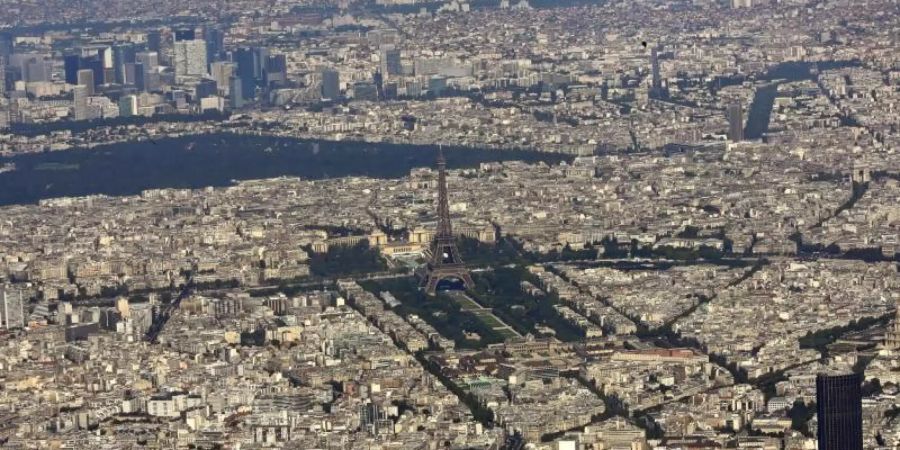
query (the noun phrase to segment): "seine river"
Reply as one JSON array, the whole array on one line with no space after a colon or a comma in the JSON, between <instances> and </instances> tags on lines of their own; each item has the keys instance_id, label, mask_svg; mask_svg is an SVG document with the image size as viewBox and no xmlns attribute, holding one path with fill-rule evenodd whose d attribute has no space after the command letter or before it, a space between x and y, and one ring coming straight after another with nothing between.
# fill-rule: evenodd
<instances>
[{"instance_id":1,"label":"seine river","mask_svg":"<svg viewBox=\"0 0 900 450\"><path fill-rule=\"evenodd\" d=\"M87 149L20 155L0 159L0 167L13 162L16 170L0 173L0 205L31 203L47 198L101 194L116 196L137 194L148 188L195 188L232 185L235 180L293 176L309 179L321 179L351 176L365 176L379 178L398 178L408 175L411 168L434 166L438 147L389 144L301 140L288 138L250 136L221 133L137 142L114 144ZM463 149L444 147L449 168L477 167L480 163L516 160L528 162L542 161L552 164L571 160L571 156L530 151Z\"/></svg>"},{"instance_id":2,"label":"seine river","mask_svg":"<svg viewBox=\"0 0 900 450\"><path fill-rule=\"evenodd\" d=\"M772 68L760 79L772 82L757 88L753 102L747 115L747 119L744 136L748 139L760 139L768 130L772 109L777 93L778 85L784 81L790 82L804 80L814 80L816 76L813 71L813 66L817 67L820 71L859 66L859 61L827 61L816 64L805 62L790 62L778 64Z\"/></svg>"}]
</instances>

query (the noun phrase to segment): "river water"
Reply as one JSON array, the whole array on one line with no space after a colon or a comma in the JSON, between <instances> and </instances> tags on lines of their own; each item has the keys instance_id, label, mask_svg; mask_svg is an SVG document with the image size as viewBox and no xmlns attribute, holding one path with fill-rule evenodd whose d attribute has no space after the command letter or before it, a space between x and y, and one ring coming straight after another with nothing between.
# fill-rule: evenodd
<instances>
[{"instance_id":1,"label":"river water","mask_svg":"<svg viewBox=\"0 0 900 450\"><path fill-rule=\"evenodd\" d=\"M19 155L0 159L0 167L10 163L15 165L16 170L0 173L0 205L31 203L47 198L101 194L116 196L137 194L146 189L157 188L195 188L232 185L234 180L258 179L282 176L295 176L307 179L321 179L351 176L364 176L389 179L406 176L413 167L434 167L438 147L392 144L303 140L288 138L238 135L221 133L147 141L112 144L93 148ZM520 150L502 150L444 148L449 168L478 167L479 163L516 160L528 162L545 161L548 165L571 160L571 156Z\"/></svg>"}]
</instances>

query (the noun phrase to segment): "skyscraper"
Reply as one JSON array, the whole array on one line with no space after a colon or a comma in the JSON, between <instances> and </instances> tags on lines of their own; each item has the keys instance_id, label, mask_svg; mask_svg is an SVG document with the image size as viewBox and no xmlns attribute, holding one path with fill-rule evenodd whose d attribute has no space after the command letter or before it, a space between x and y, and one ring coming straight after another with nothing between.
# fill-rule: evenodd
<instances>
[{"instance_id":1,"label":"skyscraper","mask_svg":"<svg viewBox=\"0 0 900 450\"><path fill-rule=\"evenodd\" d=\"M382 73L389 77L391 76L402 75L401 51L397 49L388 49L383 51L382 56Z\"/></svg>"},{"instance_id":2,"label":"skyscraper","mask_svg":"<svg viewBox=\"0 0 900 450\"><path fill-rule=\"evenodd\" d=\"M266 88L274 84L281 85L287 81L287 64L285 55L281 54L267 57L264 74Z\"/></svg>"},{"instance_id":3,"label":"skyscraper","mask_svg":"<svg viewBox=\"0 0 900 450\"><path fill-rule=\"evenodd\" d=\"M132 85L140 91L147 91L146 78L146 71L142 63L134 63L133 68L133 79L128 71L128 67L126 65L126 78L127 76L126 84Z\"/></svg>"},{"instance_id":4,"label":"skyscraper","mask_svg":"<svg viewBox=\"0 0 900 450\"><path fill-rule=\"evenodd\" d=\"M358 82L353 84L353 99L363 101L378 101L378 90L374 83L367 82Z\"/></svg>"},{"instance_id":5,"label":"skyscraper","mask_svg":"<svg viewBox=\"0 0 900 450\"><path fill-rule=\"evenodd\" d=\"M174 38L175 42L182 41L194 40L196 35L194 29L184 28L186 29L178 29L174 31Z\"/></svg>"},{"instance_id":6,"label":"skyscraper","mask_svg":"<svg viewBox=\"0 0 900 450\"><path fill-rule=\"evenodd\" d=\"M218 93L218 89L217 84L215 80L208 79L204 79L199 82L195 87L195 97L198 99L203 99L209 97L216 96Z\"/></svg>"},{"instance_id":7,"label":"skyscraper","mask_svg":"<svg viewBox=\"0 0 900 450\"><path fill-rule=\"evenodd\" d=\"M322 99L335 100L340 99L340 81L339 72L328 69L323 71L321 75L322 79L321 83L322 89L321 91Z\"/></svg>"},{"instance_id":8,"label":"skyscraper","mask_svg":"<svg viewBox=\"0 0 900 450\"><path fill-rule=\"evenodd\" d=\"M207 74L207 68L206 41L199 39L176 41L174 47L175 73L179 76L201 76Z\"/></svg>"},{"instance_id":9,"label":"skyscraper","mask_svg":"<svg viewBox=\"0 0 900 450\"><path fill-rule=\"evenodd\" d=\"M147 50L153 52L160 52L162 45L162 33L158 30L153 30L148 32L146 37L147 45Z\"/></svg>"},{"instance_id":10,"label":"skyscraper","mask_svg":"<svg viewBox=\"0 0 900 450\"><path fill-rule=\"evenodd\" d=\"M136 78L136 73L137 63L123 63L122 74L122 84L127 85L135 86Z\"/></svg>"},{"instance_id":11,"label":"skyscraper","mask_svg":"<svg viewBox=\"0 0 900 450\"><path fill-rule=\"evenodd\" d=\"M158 52L154 51L148 51L144 52L140 52L136 53L135 62L143 64L145 70L151 70L155 71L159 65L159 61Z\"/></svg>"},{"instance_id":12,"label":"skyscraper","mask_svg":"<svg viewBox=\"0 0 900 450\"><path fill-rule=\"evenodd\" d=\"M24 306L25 300L21 291L8 286L4 286L0 288L0 328L9 330L14 329L23 328L25 324L25 315Z\"/></svg>"},{"instance_id":13,"label":"skyscraper","mask_svg":"<svg viewBox=\"0 0 900 450\"><path fill-rule=\"evenodd\" d=\"M87 95L93 95L95 92L95 82L94 78L95 74L93 70L89 69L82 69L77 72L77 86L84 86L87 90Z\"/></svg>"},{"instance_id":14,"label":"skyscraper","mask_svg":"<svg viewBox=\"0 0 900 450\"><path fill-rule=\"evenodd\" d=\"M52 73L52 62L41 57L30 59L25 64L25 70L23 74L23 79L27 82L46 82L51 81Z\"/></svg>"},{"instance_id":15,"label":"skyscraper","mask_svg":"<svg viewBox=\"0 0 900 450\"><path fill-rule=\"evenodd\" d=\"M382 72L376 72L373 76L373 83L376 89L377 100L381 100L384 99L384 76Z\"/></svg>"},{"instance_id":16,"label":"skyscraper","mask_svg":"<svg viewBox=\"0 0 900 450\"><path fill-rule=\"evenodd\" d=\"M862 375L857 373L835 375L819 374L816 379L816 390L818 421L818 429L817 433L819 450L863 450L862 421L862 396L861 391Z\"/></svg>"},{"instance_id":17,"label":"skyscraper","mask_svg":"<svg viewBox=\"0 0 900 450\"><path fill-rule=\"evenodd\" d=\"M739 142L743 140L743 132L744 126L743 113L743 109L742 105L738 103L733 103L735 104L728 105L726 109L726 116L729 126L728 139L734 142Z\"/></svg>"},{"instance_id":18,"label":"skyscraper","mask_svg":"<svg viewBox=\"0 0 900 450\"><path fill-rule=\"evenodd\" d=\"M210 74L212 79L216 81L217 85L222 93L227 96L230 92L230 87L231 79L235 74L235 63L224 61L210 63Z\"/></svg>"},{"instance_id":19,"label":"skyscraper","mask_svg":"<svg viewBox=\"0 0 900 450\"><path fill-rule=\"evenodd\" d=\"M0 107L0 131L9 127L9 113L8 109L4 107Z\"/></svg>"},{"instance_id":20,"label":"skyscraper","mask_svg":"<svg viewBox=\"0 0 900 450\"><path fill-rule=\"evenodd\" d=\"M658 54L658 50L655 46L651 51L651 55L650 60L651 64L652 86L653 90L658 90L662 88L661 82L660 67Z\"/></svg>"},{"instance_id":21,"label":"skyscraper","mask_svg":"<svg viewBox=\"0 0 900 450\"><path fill-rule=\"evenodd\" d=\"M64 65L65 83L74 85L77 84L77 73L81 68L81 56L77 54L72 54L64 56Z\"/></svg>"},{"instance_id":22,"label":"skyscraper","mask_svg":"<svg viewBox=\"0 0 900 450\"><path fill-rule=\"evenodd\" d=\"M89 96L88 91L88 87L80 84L73 88L73 119L79 121L88 119L87 97Z\"/></svg>"},{"instance_id":23,"label":"skyscraper","mask_svg":"<svg viewBox=\"0 0 900 450\"><path fill-rule=\"evenodd\" d=\"M244 99L252 99L255 95L255 66L253 49L249 48L240 48L233 54L234 61L237 65L237 76L241 81L241 91Z\"/></svg>"},{"instance_id":24,"label":"skyscraper","mask_svg":"<svg viewBox=\"0 0 900 450\"><path fill-rule=\"evenodd\" d=\"M0 64L4 64L8 61L8 57L13 54L14 47L13 42L13 38L10 34L4 33L0 33Z\"/></svg>"},{"instance_id":25,"label":"skyscraper","mask_svg":"<svg viewBox=\"0 0 900 450\"><path fill-rule=\"evenodd\" d=\"M102 60L97 56L86 58L82 58L80 65L80 70L85 70L85 69L93 71L93 81L95 87L105 83L105 71Z\"/></svg>"},{"instance_id":26,"label":"skyscraper","mask_svg":"<svg viewBox=\"0 0 900 450\"><path fill-rule=\"evenodd\" d=\"M254 78L258 84L263 82L265 65L269 55L269 51L267 47L253 47L252 51Z\"/></svg>"},{"instance_id":27,"label":"skyscraper","mask_svg":"<svg viewBox=\"0 0 900 450\"><path fill-rule=\"evenodd\" d=\"M225 34L223 30L215 27L207 27L204 31L203 38L206 42L207 50L207 56L209 61L212 62L221 60L224 49L224 40Z\"/></svg>"},{"instance_id":28,"label":"skyscraper","mask_svg":"<svg viewBox=\"0 0 900 450\"><path fill-rule=\"evenodd\" d=\"M141 74L135 76L141 78L140 83L136 80L135 85L140 89L144 91L153 91L157 89L159 85L159 77L158 70L159 62L158 53L153 50L148 52L140 52L136 54L136 64L140 64L142 68Z\"/></svg>"},{"instance_id":29,"label":"skyscraper","mask_svg":"<svg viewBox=\"0 0 900 450\"><path fill-rule=\"evenodd\" d=\"M245 99L243 93L243 83L242 79L234 75L229 81L230 101L230 107L233 109L241 108L245 104Z\"/></svg>"},{"instance_id":30,"label":"skyscraper","mask_svg":"<svg viewBox=\"0 0 900 450\"><path fill-rule=\"evenodd\" d=\"M651 50L650 60L651 66L651 87L649 93L649 97L658 99L660 98L664 99L668 97L668 90L663 86L662 82L658 48L654 46Z\"/></svg>"},{"instance_id":31,"label":"skyscraper","mask_svg":"<svg viewBox=\"0 0 900 450\"><path fill-rule=\"evenodd\" d=\"M99 80L99 84L105 84L115 82L114 56L112 47L104 46L96 49L97 58L100 60L100 75L95 77L95 81Z\"/></svg>"},{"instance_id":32,"label":"skyscraper","mask_svg":"<svg viewBox=\"0 0 900 450\"><path fill-rule=\"evenodd\" d=\"M124 117L128 117L133 116L137 114L138 105L137 96L133 95L128 95L120 98L119 103L119 112L120 116Z\"/></svg>"},{"instance_id":33,"label":"skyscraper","mask_svg":"<svg viewBox=\"0 0 900 450\"><path fill-rule=\"evenodd\" d=\"M113 58L113 65L115 82L121 84L126 84L125 68L125 64L134 63L135 61L137 51L134 45L129 43L115 45L112 52Z\"/></svg>"},{"instance_id":34,"label":"skyscraper","mask_svg":"<svg viewBox=\"0 0 900 450\"><path fill-rule=\"evenodd\" d=\"M447 87L447 77L437 76L437 75L430 78L428 82L428 89L429 93L435 96L439 96L443 94Z\"/></svg>"}]
</instances>

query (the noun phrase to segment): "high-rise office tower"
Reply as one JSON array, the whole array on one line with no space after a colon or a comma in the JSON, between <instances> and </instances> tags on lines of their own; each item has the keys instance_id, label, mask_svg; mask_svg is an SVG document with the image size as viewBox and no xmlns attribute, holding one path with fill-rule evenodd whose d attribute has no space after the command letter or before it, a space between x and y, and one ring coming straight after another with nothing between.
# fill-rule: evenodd
<instances>
[{"instance_id":1,"label":"high-rise office tower","mask_svg":"<svg viewBox=\"0 0 900 450\"><path fill-rule=\"evenodd\" d=\"M119 103L119 112L120 116L124 117L128 117L133 116L137 114L138 106L137 96L133 95L127 95L120 98Z\"/></svg>"},{"instance_id":2,"label":"high-rise office tower","mask_svg":"<svg viewBox=\"0 0 900 450\"><path fill-rule=\"evenodd\" d=\"M136 71L137 63L132 62L123 64L122 73L122 84L126 85L135 86L136 78Z\"/></svg>"},{"instance_id":3,"label":"high-rise office tower","mask_svg":"<svg viewBox=\"0 0 900 450\"><path fill-rule=\"evenodd\" d=\"M204 79L199 82L195 87L195 97L198 99L202 99L214 96L218 94L218 89L217 84L215 80L208 79Z\"/></svg>"},{"instance_id":4,"label":"high-rise office tower","mask_svg":"<svg viewBox=\"0 0 900 450\"><path fill-rule=\"evenodd\" d=\"M861 385L863 381L862 375L857 373L832 375L820 374L816 377L816 391L818 422L818 429L817 433L819 450L863 450L862 421L862 400Z\"/></svg>"},{"instance_id":5,"label":"high-rise office tower","mask_svg":"<svg viewBox=\"0 0 900 450\"><path fill-rule=\"evenodd\" d=\"M81 70L90 70L94 72L93 78L94 86L96 87L105 83L105 70L103 66L103 62L97 55L92 57L84 58L81 61Z\"/></svg>"},{"instance_id":6,"label":"high-rise office tower","mask_svg":"<svg viewBox=\"0 0 900 450\"><path fill-rule=\"evenodd\" d=\"M4 95L7 91L6 80L7 79L6 74L6 66L0 61L0 96Z\"/></svg>"},{"instance_id":7,"label":"high-rise office tower","mask_svg":"<svg viewBox=\"0 0 900 450\"><path fill-rule=\"evenodd\" d=\"M0 33L0 64L6 64L8 60L9 56L13 55L14 47L13 41L13 36L9 34L5 33Z\"/></svg>"},{"instance_id":8,"label":"high-rise office tower","mask_svg":"<svg viewBox=\"0 0 900 450\"><path fill-rule=\"evenodd\" d=\"M322 99L335 100L340 99L340 77L338 71L327 69L321 72L321 91Z\"/></svg>"},{"instance_id":9,"label":"high-rise office tower","mask_svg":"<svg viewBox=\"0 0 900 450\"><path fill-rule=\"evenodd\" d=\"M195 29L185 28L183 29L176 29L174 32L174 38L175 42L182 41L195 40L196 36Z\"/></svg>"},{"instance_id":10,"label":"high-rise office tower","mask_svg":"<svg viewBox=\"0 0 900 450\"><path fill-rule=\"evenodd\" d=\"M74 85L77 84L77 73L81 68L81 56L77 54L64 55L64 65L65 83Z\"/></svg>"},{"instance_id":11,"label":"high-rise office tower","mask_svg":"<svg viewBox=\"0 0 900 450\"><path fill-rule=\"evenodd\" d=\"M0 328L9 330L23 328L25 325L25 301L23 293L19 289L14 289L8 286L0 287Z\"/></svg>"},{"instance_id":12,"label":"high-rise office tower","mask_svg":"<svg viewBox=\"0 0 900 450\"><path fill-rule=\"evenodd\" d=\"M113 45L113 65L115 82L121 84L126 84L125 67L126 64L135 62L137 50L133 44L128 43Z\"/></svg>"},{"instance_id":13,"label":"high-rise office tower","mask_svg":"<svg viewBox=\"0 0 900 450\"><path fill-rule=\"evenodd\" d=\"M245 103L245 98L243 94L243 81L240 77L234 76L229 80L230 102L230 107L233 109L241 108Z\"/></svg>"},{"instance_id":14,"label":"high-rise office tower","mask_svg":"<svg viewBox=\"0 0 900 450\"><path fill-rule=\"evenodd\" d=\"M207 55L210 62L218 61L221 60L225 48L224 41L225 34L223 30L215 27L207 27L204 31L203 38L206 42L207 50Z\"/></svg>"},{"instance_id":15,"label":"high-rise office tower","mask_svg":"<svg viewBox=\"0 0 900 450\"><path fill-rule=\"evenodd\" d=\"M428 82L428 89L429 93L435 96L440 96L447 88L447 78L440 76L432 76Z\"/></svg>"},{"instance_id":16,"label":"high-rise office tower","mask_svg":"<svg viewBox=\"0 0 900 450\"><path fill-rule=\"evenodd\" d=\"M269 51L267 47L253 47L252 51L254 78L259 85L264 81L264 73L265 65L269 55Z\"/></svg>"},{"instance_id":17,"label":"high-rise office tower","mask_svg":"<svg viewBox=\"0 0 900 450\"><path fill-rule=\"evenodd\" d=\"M382 52L382 65L381 72L388 77L402 74L402 69L401 52L397 49L387 49Z\"/></svg>"},{"instance_id":18,"label":"high-rise office tower","mask_svg":"<svg viewBox=\"0 0 900 450\"><path fill-rule=\"evenodd\" d=\"M255 95L255 72L254 53L252 48L239 48L233 55L234 61L237 65L237 76L241 81L241 90L244 99L252 99Z\"/></svg>"},{"instance_id":19,"label":"high-rise office tower","mask_svg":"<svg viewBox=\"0 0 900 450\"><path fill-rule=\"evenodd\" d=\"M113 48L108 46L97 48L97 54L102 62L104 69L112 69L114 66L114 61Z\"/></svg>"},{"instance_id":20,"label":"high-rise office tower","mask_svg":"<svg viewBox=\"0 0 900 450\"><path fill-rule=\"evenodd\" d=\"M231 79L235 74L235 63L224 61L210 63L210 74L213 80L215 80L221 92L225 95L229 95Z\"/></svg>"},{"instance_id":21,"label":"high-rise office tower","mask_svg":"<svg viewBox=\"0 0 900 450\"><path fill-rule=\"evenodd\" d=\"M79 84L73 88L73 114L74 120L86 120L88 117L87 99L89 95L87 86Z\"/></svg>"},{"instance_id":22,"label":"high-rise office tower","mask_svg":"<svg viewBox=\"0 0 900 450\"><path fill-rule=\"evenodd\" d=\"M283 85L287 80L287 69L286 56L282 54L269 56L267 59L264 72L265 86L270 88L273 84L278 85Z\"/></svg>"},{"instance_id":23,"label":"high-rise office tower","mask_svg":"<svg viewBox=\"0 0 900 450\"><path fill-rule=\"evenodd\" d=\"M738 142L742 141L744 136L743 132L744 128L743 111L742 104L736 103L727 106L726 111L726 116L729 126L728 139L734 142Z\"/></svg>"},{"instance_id":24,"label":"high-rise office tower","mask_svg":"<svg viewBox=\"0 0 900 450\"><path fill-rule=\"evenodd\" d=\"M160 90L162 83L161 79L162 77L160 73L156 70L148 70L145 68L143 72L143 78L142 82L143 88L142 90L148 92L155 92Z\"/></svg>"},{"instance_id":25,"label":"high-rise office tower","mask_svg":"<svg viewBox=\"0 0 900 450\"><path fill-rule=\"evenodd\" d=\"M651 54L650 58L651 66L652 88L653 92L657 93L661 91L662 87L659 60L658 51L659 50L655 47L651 49Z\"/></svg>"},{"instance_id":26,"label":"high-rise office tower","mask_svg":"<svg viewBox=\"0 0 900 450\"><path fill-rule=\"evenodd\" d=\"M129 77L126 83L134 86L137 90L142 91L147 91L146 78L146 71L141 63L134 63L133 68L133 79ZM131 75L125 75L128 77Z\"/></svg>"},{"instance_id":27,"label":"high-rise office tower","mask_svg":"<svg viewBox=\"0 0 900 450\"><path fill-rule=\"evenodd\" d=\"M353 97L355 100L366 101L378 101L378 89L374 83L366 82L358 82L353 84Z\"/></svg>"},{"instance_id":28,"label":"high-rise office tower","mask_svg":"<svg viewBox=\"0 0 900 450\"><path fill-rule=\"evenodd\" d=\"M155 71L159 65L159 60L158 53L155 51L136 52L135 59L135 63L141 63L146 70L151 70Z\"/></svg>"},{"instance_id":29,"label":"high-rise office tower","mask_svg":"<svg viewBox=\"0 0 900 450\"><path fill-rule=\"evenodd\" d=\"M384 99L384 76L382 72L376 72L373 76L373 83L376 89L376 95L378 100Z\"/></svg>"},{"instance_id":30,"label":"high-rise office tower","mask_svg":"<svg viewBox=\"0 0 900 450\"><path fill-rule=\"evenodd\" d=\"M206 41L199 39L176 41L174 45L175 74L179 76L204 76L207 72L207 68Z\"/></svg>"},{"instance_id":31,"label":"high-rise office tower","mask_svg":"<svg viewBox=\"0 0 900 450\"><path fill-rule=\"evenodd\" d=\"M144 91L155 91L159 86L159 72L158 74L159 60L158 53L154 51L150 51L146 52L138 52L136 55L136 64L140 64L143 69L140 75L135 75L142 78L140 83L136 82L135 85L140 89Z\"/></svg>"},{"instance_id":32,"label":"high-rise office tower","mask_svg":"<svg viewBox=\"0 0 900 450\"><path fill-rule=\"evenodd\" d=\"M25 63L25 69L22 75L23 80L27 82L47 82L52 80L52 62L41 57L37 57L29 60Z\"/></svg>"},{"instance_id":33,"label":"high-rise office tower","mask_svg":"<svg viewBox=\"0 0 900 450\"><path fill-rule=\"evenodd\" d=\"M87 90L87 95L94 95L95 91L95 86L96 84L94 78L95 74L93 70L89 69L82 69L77 72L77 86L84 86Z\"/></svg>"},{"instance_id":34,"label":"high-rise office tower","mask_svg":"<svg viewBox=\"0 0 900 450\"><path fill-rule=\"evenodd\" d=\"M158 30L148 31L146 39L147 41L147 50L151 52L160 52L162 47L162 33Z\"/></svg>"},{"instance_id":35,"label":"high-rise office tower","mask_svg":"<svg viewBox=\"0 0 900 450\"><path fill-rule=\"evenodd\" d=\"M651 60L652 85L655 89L661 87L660 65L659 64L658 50L655 46L651 51L650 62Z\"/></svg>"}]
</instances>

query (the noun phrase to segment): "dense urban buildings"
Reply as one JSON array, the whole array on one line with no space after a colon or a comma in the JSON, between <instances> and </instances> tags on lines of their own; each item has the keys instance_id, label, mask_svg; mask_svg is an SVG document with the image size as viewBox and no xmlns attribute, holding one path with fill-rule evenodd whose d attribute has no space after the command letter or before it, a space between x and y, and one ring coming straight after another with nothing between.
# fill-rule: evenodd
<instances>
[{"instance_id":1,"label":"dense urban buildings","mask_svg":"<svg viewBox=\"0 0 900 450\"><path fill-rule=\"evenodd\" d=\"M659 450L887 450L900 448L900 5L894 0L462 0L132 1L31 2L6 0L0 18L0 448L24 449Z\"/></svg>"}]
</instances>

